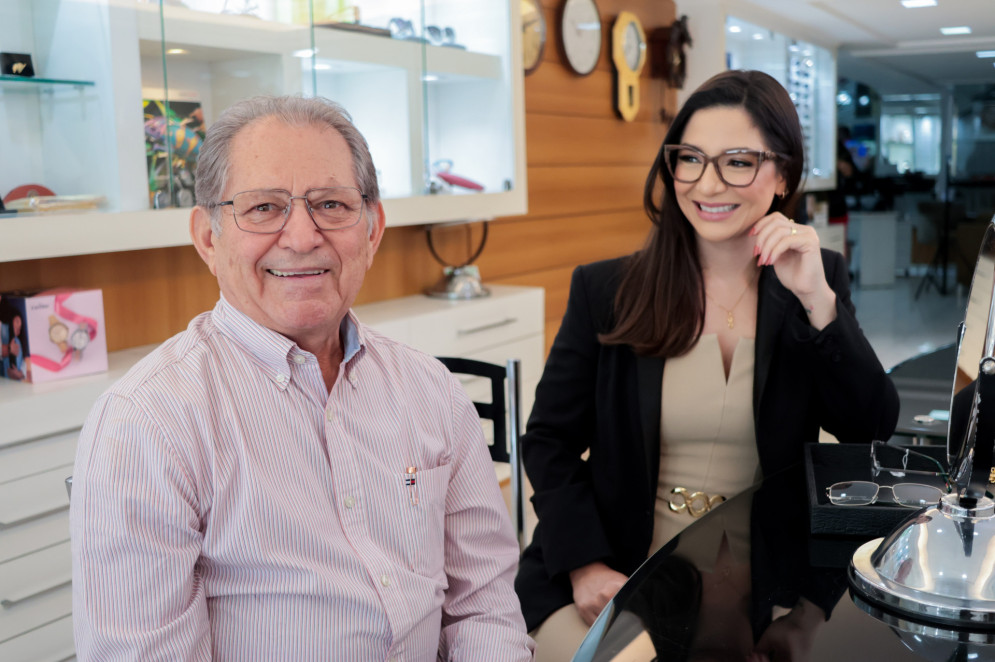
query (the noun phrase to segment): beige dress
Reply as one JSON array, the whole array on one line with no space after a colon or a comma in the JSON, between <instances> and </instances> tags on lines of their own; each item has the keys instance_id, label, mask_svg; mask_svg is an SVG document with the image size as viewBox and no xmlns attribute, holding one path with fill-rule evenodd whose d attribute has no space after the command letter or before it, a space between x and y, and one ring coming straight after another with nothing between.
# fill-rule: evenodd
<instances>
[{"instance_id":1,"label":"beige dress","mask_svg":"<svg viewBox=\"0 0 995 662\"><path fill-rule=\"evenodd\" d=\"M729 498L752 485L759 476L759 458L756 450L752 402L754 362L754 339L741 338L736 346L727 382L717 335L703 335L690 352L682 357L667 359L664 367L661 422L661 459L651 555L694 520L686 511L674 512L669 507L672 487L684 487L689 495L701 491ZM731 565L739 570L721 575L733 579L748 572L749 546L749 513L748 508L724 513L721 509L714 514L726 520L724 526L681 538L677 551L688 558L705 559L703 580L707 588L710 570ZM571 603L557 610L532 633L536 641L536 662L569 662L588 631L575 605ZM729 549L730 558L727 562L721 551ZM721 544L724 533L728 545Z\"/></svg>"},{"instance_id":2,"label":"beige dress","mask_svg":"<svg viewBox=\"0 0 995 662\"><path fill-rule=\"evenodd\" d=\"M689 512L705 512L707 498L719 495L730 498L752 485L760 476L753 416L754 339L740 338L735 349L727 381L717 335L703 335L687 355L666 360L663 378L661 418L661 452L653 540L650 553L654 553L696 519ZM735 557L748 559L748 528L744 531L742 522L727 522L726 531L731 534L729 542ZM673 488L684 488L684 494L672 494ZM676 513L671 507L671 503L683 508ZM699 493L692 503L690 496Z\"/></svg>"}]
</instances>

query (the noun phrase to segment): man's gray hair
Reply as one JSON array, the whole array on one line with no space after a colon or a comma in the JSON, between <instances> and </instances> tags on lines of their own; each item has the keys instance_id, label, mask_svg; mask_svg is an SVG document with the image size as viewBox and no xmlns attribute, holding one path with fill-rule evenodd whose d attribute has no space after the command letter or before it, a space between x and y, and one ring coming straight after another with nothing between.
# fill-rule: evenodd
<instances>
[{"instance_id":1,"label":"man's gray hair","mask_svg":"<svg viewBox=\"0 0 995 662\"><path fill-rule=\"evenodd\" d=\"M354 176L360 190L366 197L368 231L372 231L374 216L380 197L375 168L366 140L354 125L348 112L338 103L322 97L307 98L300 96L256 96L239 101L227 108L209 128L199 151L195 191L198 204L210 211L212 228L217 235L221 230L221 214L219 205L228 182L232 141L241 130L256 120L273 117L293 126L327 126L337 131L345 140L351 151Z\"/></svg>"}]
</instances>

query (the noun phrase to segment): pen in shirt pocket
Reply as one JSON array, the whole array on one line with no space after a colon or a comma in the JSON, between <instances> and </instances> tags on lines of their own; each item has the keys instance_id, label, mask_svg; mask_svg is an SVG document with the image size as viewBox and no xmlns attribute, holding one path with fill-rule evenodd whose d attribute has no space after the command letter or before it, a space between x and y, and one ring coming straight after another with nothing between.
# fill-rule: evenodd
<instances>
[{"instance_id":1,"label":"pen in shirt pocket","mask_svg":"<svg viewBox=\"0 0 995 662\"><path fill-rule=\"evenodd\" d=\"M409 497L412 505L418 505L418 498L416 481L417 467L413 466L409 466L406 470L404 478L404 483L409 492Z\"/></svg>"}]
</instances>

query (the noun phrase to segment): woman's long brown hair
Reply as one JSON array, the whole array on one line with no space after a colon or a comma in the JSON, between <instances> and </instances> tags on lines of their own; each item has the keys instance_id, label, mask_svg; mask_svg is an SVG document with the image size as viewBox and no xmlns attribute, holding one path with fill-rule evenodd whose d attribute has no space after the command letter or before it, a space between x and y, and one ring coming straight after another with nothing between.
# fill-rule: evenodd
<instances>
[{"instance_id":1,"label":"woman's long brown hair","mask_svg":"<svg viewBox=\"0 0 995 662\"><path fill-rule=\"evenodd\" d=\"M705 290L694 230L676 202L673 178L666 166L662 144L644 186L644 208L653 225L643 249L628 258L614 304L615 324L611 332L598 336L604 344L629 344L637 354L667 358L684 354L692 348L700 336L705 317ZM673 121L663 141L664 145L681 143L685 128L692 115L699 110L714 107L738 107L747 112L767 143L766 148L778 155L775 164L786 183L786 195L782 198L775 196L767 213L780 211L789 217L794 210L804 161L802 133L796 110L786 90L771 76L759 71L727 71L713 77L704 83L690 96Z\"/></svg>"}]
</instances>

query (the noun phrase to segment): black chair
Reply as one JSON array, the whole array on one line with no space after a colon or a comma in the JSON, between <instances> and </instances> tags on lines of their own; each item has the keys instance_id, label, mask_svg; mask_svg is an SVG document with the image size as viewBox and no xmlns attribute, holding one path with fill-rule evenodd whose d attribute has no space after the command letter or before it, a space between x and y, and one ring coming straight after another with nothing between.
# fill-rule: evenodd
<instances>
[{"instance_id":1,"label":"black chair","mask_svg":"<svg viewBox=\"0 0 995 662\"><path fill-rule=\"evenodd\" d=\"M473 401L479 416L493 422L493 440L489 447L492 461L510 464L511 517L520 549L524 549L525 539L524 531L525 527L522 466L519 439L521 432L521 402L520 385L521 365L519 359L509 359L505 366L478 360L454 357L437 357L453 374L487 378L490 382L491 402Z\"/></svg>"}]
</instances>

